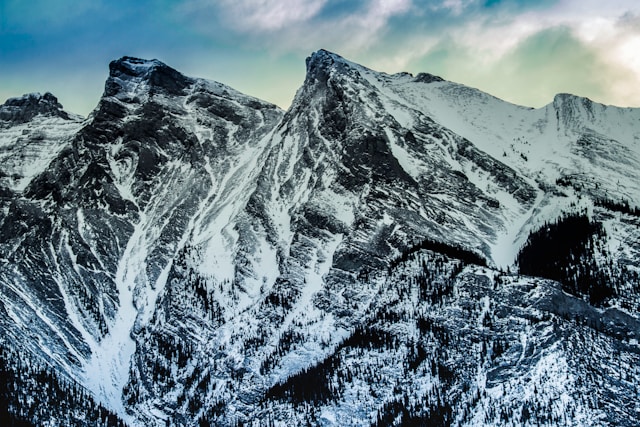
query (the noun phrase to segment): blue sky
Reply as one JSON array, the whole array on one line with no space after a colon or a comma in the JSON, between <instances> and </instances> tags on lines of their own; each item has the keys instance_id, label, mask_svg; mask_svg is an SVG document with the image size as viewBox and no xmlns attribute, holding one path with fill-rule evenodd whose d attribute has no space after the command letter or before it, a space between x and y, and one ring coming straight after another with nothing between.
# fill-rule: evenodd
<instances>
[{"instance_id":1,"label":"blue sky","mask_svg":"<svg viewBox=\"0 0 640 427\"><path fill-rule=\"evenodd\" d=\"M304 79L304 59L314 50L325 48L374 69L391 73L402 71L416 72L424 71L479 88L511 102L538 107L550 102L556 93L569 92L609 104L640 107L640 2L632 0L403 0L139 0L135 2L120 0L0 0L0 101L29 92L53 92L68 110L86 115L94 108L102 92L110 61L125 55L158 59L188 75L220 81L246 93L262 98L286 108Z\"/></svg>"}]
</instances>

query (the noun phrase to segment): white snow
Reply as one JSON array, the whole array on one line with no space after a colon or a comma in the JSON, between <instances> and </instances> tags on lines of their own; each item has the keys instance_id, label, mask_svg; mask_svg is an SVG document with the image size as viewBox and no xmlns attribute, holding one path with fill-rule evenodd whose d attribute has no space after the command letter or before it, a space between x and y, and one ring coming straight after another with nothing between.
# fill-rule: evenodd
<instances>
[{"instance_id":1,"label":"white snow","mask_svg":"<svg viewBox=\"0 0 640 427\"><path fill-rule=\"evenodd\" d=\"M85 384L119 414L126 414L122 400L122 390L128 379L130 359L136 348L135 342L131 336L132 330L139 312L134 305L134 293L144 273L147 246L144 237L145 215L141 213L141 219L136 226L118 266L115 279L118 291L119 304L114 324L110 326L110 333L98 343L92 343L92 356L85 366Z\"/></svg>"},{"instance_id":2,"label":"white snow","mask_svg":"<svg viewBox=\"0 0 640 427\"><path fill-rule=\"evenodd\" d=\"M172 158L161 166L159 177L151 185L152 197L143 203L134 185L138 156L126 150L122 138L112 142L107 157L114 183L122 198L133 202L140 211L114 273L118 296L117 311L108 335L99 340L81 316L60 271L54 271L71 324L91 348L92 356L84 365L83 382L104 403L127 419L121 391L129 379L131 358L136 350L135 333L152 319L177 254L190 248L188 264L216 290L216 296L224 311L224 325L189 329L192 340L208 350L194 356L206 359L209 351L221 354L229 368L247 367L256 377L261 359L278 345L282 333L295 328L304 338L287 352L272 372L258 381L272 383L310 366L332 351L371 308L371 301L388 291L386 277L376 277L365 284L355 280L348 289L327 281L337 251L355 242L354 222L363 216L362 200L377 183L343 191L337 183L345 142L328 140L318 132L309 137L321 124L318 110L287 122L290 128L277 130L248 142L239 140L242 128L230 122L225 125L227 147L215 139L215 131L199 119L207 118L196 106L158 95L160 101L185 110L178 123L197 137L200 147L217 148L199 159L202 170L183 159ZM433 161L460 174L483 195L498 201L500 206L482 217L473 216L482 209L480 201L463 212L456 194L431 193L425 201L415 191L388 187L374 188L390 198L397 195L428 231L435 211L448 208L449 220L442 233L464 242L471 237L487 245L496 267L510 267L530 231L565 210L595 209L572 188L555 187L561 195L543 189L562 177L573 176L602 186L613 197L625 196L640 205L640 185L635 167L640 159L640 138L637 133L638 111L586 104L580 98L561 96L544 108L534 110L506 103L473 89L450 83L416 83L407 75L386 76L351 64L364 78L346 89L365 104L357 119L375 121L388 120L382 125L392 153L406 173L418 181L424 178ZM489 403L534 399L537 384L544 384L546 398L553 399L552 413L557 416L570 402L575 383L567 357L557 345L541 351L536 345L554 332L551 326L538 331L521 318L505 319L520 324L514 333L513 370L523 369L523 376L512 375L506 388L487 388L487 373L478 367L477 388L486 393L472 415L472 425L484 424ZM320 409L321 422L331 425L366 419L391 398L395 386L404 386L402 356L389 351L359 351L367 356L353 355L344 362L374 367L382 382L373 386L357 379L345 386L343 403L331 403ZM30 162L17 162L10 146L23 144L33 129L18 126L0 134L0 165L16 177L6 181L10 188L20 191L55 158L81 124L50 122L40 145L20 148L30 154ZM536 190L535 199L523 202L500 186L488 170L455 156L457 136L468 139L473 145L509 167ZM267 344L250 355L244 353L248 337L255 337L269 313L259 312L261 299L281 275L288 274L299 293L280 323L268 326ZM426 310L415 288L406 297L406 314L413 322L404 321L388 326L393 335L418 341L421 334L413 321L417 312ZM346 230L337 234L319 227L307 234L298 227L305 209L314 210ZM418 147L405 141L405 131L432 122L450 130ZM41 320L74 351L62 331L16 282L10 287ZM635 235L613 218L604 223L610 235L609 250L626 257L624 237ZM372 216L379 230L393 225L393 232L410 230L395 218L394 206L381 204L382 208ZM115 79L124 89L118 96L148 96L146 80L134 79ZM82 208L77 210L78 231L99 263L103 262L91 243L100 236L93 236ZM314 305L314 299L325 292L350 315L340 319ZM259 193L265 207L259 218L244 210L261 177L269 188ZM50 251L68 257L76 274L82 269L65 234L59 247ZM484 316L492 314L492 298L480 297L473 326L482 329ZM423 395L434 389L437 379L423 372L411 384ZM221 85L199 81L193 89L205 89L218 95L241 96ZM240 267L246 268L239 296L236 288L217 291L219 283L234 283ZM26 325L25 315L9 303L7 311L16 324ZM586 134L597 147L586 157L578 140ZM150 256L161 243L168 254L153 259L156 271L149 272ZM177 398L182 383L158 398L158 404ZM162 421L168 414L148 403L148 415ZM576 421L587 424L592 411L578 407ZM501 286L527 289L529 280L511 278L511 284ZM546 290L534 289L526 296L536 303L544 297ZM360 402L359 393L369 393L376 385L379 396ZM156 62L130 62L131 67L152 67ZM172 373L195 370L197 359L183 371L172 365ZM482 269L477 272L493 280L493 269ZM218 385L227 380L225 371L216 373ZM540 352L530 367L529 350ZM451 320L463 310L453 303ZM161 241L173 226L171 243ZM294 249L304 252L299 258L288 258ZM242 109L241 103L232 99L229 104ZM265 117L256 114L257 123L264 123ZM357 271L340 272L355 277ZM191 200L191 191L201 191ZM219 393L230 393L221 385Z\"/></svg>"},{"instance_id":3,"label":"white snow","mask_svg":"<svg viewBox=\"0 0 640 427\"><path fill-rule=\"evenodd\" d=\"M83 120L76 116L71 120L65 120L61 118L37 116L28 123L17 125L4 129L0 133L0 167L5 175L0 179L0 183L18 192L22 192L37 175L43 172L58 155L64 147L68 145L72 137L83 125Z\"/></svg>"}]
</instances>

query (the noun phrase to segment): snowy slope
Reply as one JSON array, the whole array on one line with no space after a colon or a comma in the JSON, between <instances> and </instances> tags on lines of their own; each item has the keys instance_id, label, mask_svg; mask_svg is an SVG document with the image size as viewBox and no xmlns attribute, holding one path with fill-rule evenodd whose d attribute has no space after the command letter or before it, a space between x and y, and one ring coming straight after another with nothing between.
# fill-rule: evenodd
<instances>
[{"instance_id":1,"label":"snowy slope","mask_svg":"<svg viewBox=\"0 0 640 427\"><path fill-rule=\"evenodd\" d=\"M615 388L620 395L633 396L635 380L621 381L614 371L633 372L637 359L637 342L612 338L616 332L637 336L637 318L629 323L622 321L617 326L632 328L613 332L602 324L596 327L600 333L585 324L603 319L605 324L620 315L614 310L598 312L581 301L562 293L557 283L526 277L513 276L474 266L468 266L429 251L418 251L394 269L367 312L366 322L336 348L334 353L312 368L280 383L269 390L260 416L283 424L306 423L325 425L465 425L632 425L639 414L632 404L609 409L617 399L609 391ZM578 321L568 313L581 313ZM613 358L617 368L610 369Z\"/></svg>"},{"instance_id":2,"label":"snowy slope","mask_svg":"<svg viewBox=\"0 0 640 427\"><path fill-rule=\"evenodd\" d=\"M418 92L410 75L387 76L367 69L322 50L307 60L308 76L291 107L270 138L268 155L260 166L255 189L237 216L223 216L229 225L215 228L237 232L233 279L225 268L211 269L202 260L218 261L226 239L224 232L215 249L206 246L184 253L180 266L169 273L173 286L162 297L152 325L144 331L148 345L136 353L136 367L127 395L146 423L168 418L187 424L197 418L229 422L273 417L291 425L293 413L276 405L266 412L254 412L257 406L270 408L262 396L268 389L324 360L331 360L358 327L371 321L367 315L386 282L386 267L395 257L423 239L434 239L471 250L490 264L511 265L530 228L556 217L562 210L590 206L595 216L607 214L585 201L578 205L579 196L556 184L554 175L540 179L546 171L530 170L481 150L477 135L464 136L439 123L440 117L411 98ZM354 401L344 409L349 418L341 418L339 407L320 409L325 423L336 425L370 423L371 416L395 399L392 395L371 402L368 411L353 418ZM579 410L584 418L592 413L573 397L562 410ZM367 369L382 369L396 357L389 352L380 366L368 363ZM551 383L550 401L565 393ZM545 350L544 358L555 359L555 347ZM535 111L503 104L502 108ZM293 410L306 420L309 412ZM552 369L568 369L566 364Z\"/></svg>"},{"instance_id":3,"label":"snowy slope","mask_svg":"<svg viewBox=\"0 0 640 427\"><path fill-rule=\"evenodd\" d=\"M25 189L33 177L44 171L51 161L55 158L65 145L69 144L71 138L80 128L82 124L82 118L65 112L54 96L49 93L43 95L36 93L26 95L20 98L12 98L0 107L0 169L3 173L0 177L0 185L12 191L19 192Z\"/></svg>"},{"instance_id":4,"label":"snowy slope","mask_svg":"<svg viewBox=\"0 0 640 427\"><path fill-rule=\"evenodd\" d=\"M639 415L631 400L640 378L632 368L637 362L640 254L638 169L639 110L604 106L571 95L558 95L552 104L540 109L519 107L435 76L378 73L321 49L307 59L307 77L287 112L218 83L188 77L160 62L126 57L111 63L103 98L82 127L69 115L69 137L19 186L11 187L0 226L0 329L64 376L79 383L131 425L290 425L301 422L322 425L444 424L448 425L623 424ZM563 212L576 214L590 224L582 250L568 255L566 271L598 280L609 274L606 298L594 302L593 291L552 280L516 275L518 252L532 231L549 229ZM51 132L59 124L43 121L25 128L30 132ZM11 124L0 136L9 142L21 124ZM619 369L633 372L624 378L615 377ZM13 107L11 117L28 117Z\"/></svg>"},{"instance_id":5,"label":"snowy slope","mask_svg":"<svg viewBox=\"0 0 640 427\"><path fill-rule=\"evenodd\" d=\"M469 140L478 148L532 180L540 187L548 189L560 182L594 198L626 200L637 206L640 202L637 198L640 193L637 177L637 166L640 162L638 126L640 122L640 110L631 108L622 108L594 103L588 99L566 94L558 94L552 103L540 109L534 109L514 105L477 90L424 74L415 77L405 74L369 79L382 90L388 93L395 103L423 112L440 124ZM526 223L531 213L527 212L525 216L516 219L502 238L497 240L492 249L496 264L506 266L514 260L515 252L530 229ZM545 214L545 220L566 208L567 203L557 200L549 201L547 193L544 200L539 200L538 205L554 204L556 209ZM505 204L510 201L500 198ZM512 249L505 253L510 244Z\"/></svg>"},{"instance_id":6,"label":"snowy slope","mask_svg":"<svg viewBox=\"0 0 640 427\"><path fill-rule=\"evenodd\" d=\"M258 155L265 147L262 138L283 114L274 106L243 95L219 83L185 77L160 62L124 58L112 63L103 98L85 125L56 157L45 173L39 175L25 190L25 197L14 200L3 220L3 305L15 323L10 333L19 337L35 317L42 323L29 332L56 340L55 346L47 342L35 343L35 347L61 365L65 375L80 381L114 410L125 414L120 397L129 372L130 357L135 349L134 335L151 316L175 256L198 230L221 189L250 185L245 182L228 183L246 168L245 156ZM32 225L31 230L21 228L25 214Z\"/></svg>"}]
</instances>

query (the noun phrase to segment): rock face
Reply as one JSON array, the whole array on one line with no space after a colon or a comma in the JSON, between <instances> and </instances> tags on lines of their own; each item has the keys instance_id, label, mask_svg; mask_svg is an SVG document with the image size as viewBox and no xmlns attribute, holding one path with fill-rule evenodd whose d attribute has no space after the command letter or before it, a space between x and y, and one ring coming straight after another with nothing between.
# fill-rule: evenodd
<instances>
[{"instance_id":1,"label":"rock face","mask_svg":"<svg viewBox=\"0 0 640 427\"><path fill-rule=\"evenodd\" d=\"M72 117L62 109L63 108L56 97L48 92L43 95L39 93L31 93L18 98L12 98L7 100L0 108L0 120L13 124L21 124L29 122L38 116L52 117L56 117L68 120Z\"/></svg>"},{"instance_id":2,"label":"rock face","mask_svg":"<svg viewBox=\"0 0 640 427\"><path fill-rule=\"evenodd\" d=\"M187 78L159 62L124 58L111 64L105 94L93 114L43 172L9 203L2 218L3 298L6 319L13 322L7 333L48 358L66 376L80 381L114 409L122 410L120 394L129 372L129 359L135 348L134 336L153 313L157 296L162 290L174 259L206 216L229 196L238 183L233 174L243 176L265 148L262 138L280 119L282 112L274 106L240 94L218 83ZM44 340L24 340L23 336L34 332ZM166 80L174 83L165 88Z\"/></svg>"},{"instance_id":3,"label":"rock face","mask_svg":"<svg viewBox=\"0 0 640 427\"><path fill-rule=\"evenodd\" d=\"M69 141L82 125L82 118L64 111L56 98L50 92L43 95L37 93L9 99L0 108L0 184L3 194L7 192L21 191L27 186L31 179L44 171L49 164Z\"/></svg>"},{"instance_id":4,"label":"rock face","mask_svg":"<svg viewBox=\"0 0 640 427\"><path fill-rule=\"evenodd\" d=\"M4 198L0 229L0 322L4 348L49 367L60 377L88 390L93 398L131 425L218 425L253 424L390 425L633 424L640 414L633 404L638 386L639 284L640 110L604 106L572 95L558 95L552 104L537 110L512 105L476 90L425 73L386 75L321 50L308 57L306 79L287 112L215 82L188 77L160 62L126 57L111 63L103 98L86 121L64 112L51 94L10 100L0 108L1 138L17 154L31 150L16 143L16 128L31 134L59 129L56 148L32 155L45 164L29 173L19 172L22 163L3 161L1 171L21 178L2 181ZM51 421L12 402L7 412L37 423ZM66 419L88 425L92 415L78 402ZM576 245L549 245L569 230L581 232ZM5 370L27 382L32 374L8 365ZM19 390L6 396L19 402ZM519 264L530 276L518 275Z\"/></svg>"}]
</instances>

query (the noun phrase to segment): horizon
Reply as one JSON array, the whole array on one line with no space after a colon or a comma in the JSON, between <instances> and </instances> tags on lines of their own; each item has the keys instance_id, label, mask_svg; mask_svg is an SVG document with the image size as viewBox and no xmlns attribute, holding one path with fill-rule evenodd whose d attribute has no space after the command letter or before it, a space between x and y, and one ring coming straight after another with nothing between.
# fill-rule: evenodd
<instances>
[{"instance_id":1,"label":"horizon","mask_svg":"<svg viewBox=\"0 0 640 427\"><path fill-rule=\"evenodd\" d=\"M56 93L49 91L43 91L41 92L29 92L10 97L1 101L4 103L14 98L20 98L32 94L42 95L49 93L56 97L61 104L64 110L73 114L78 114L86 118L97 107L102 94L98 98L94 107L89 110L86 114L81 113L68 109L60 100ZM158 61L170 67L183 74L180 69L173 67L172 64L167 63L157 58L145 58L135 57L128 55L123 56L109 61L106 68L108 69L111 62L120 60L124 58L129 58L147 61ZM590 99L589 97L574 93L558 92L551 97L548 102L536 107L514 103L520 106L530 108L543 108L548 105L553 103L556 96L566 93L570 95L582 98ZM458 84L480 90L492 96L495 96L505 102L512 102L506 99L501 98L491 93L478 88L467 85L444 78L444 80L451 83ZM290 101L285 105L280 105L270 100L264 99L264 101L271 102L284 110L287 110L295 98L295 92ZM224 82L195 75L185 75L188 77L213 81L224 84L238 90L238 89L229 85ZM354 62L338 53L325 49L321 48L309 54L308 58L319 50L324 50L330 53L335 54L350 62ZM434 75L438 77L443 77L424 71L412 72L400 71L396 73L406 72L413 76L422 73L426 73ZM385 71L372 69L364 64L357 64L378 72L385 73ZM624 108L640 108L640 107L628 107L610 104L603 104ZM260 98L251 93L245 92L240 90L243 94ZM106 82L106 77L103 83L103 87ZM304 75L301 84L302 86L304 79Z\"/></svg>"},{"instance_id":2,"label":"horizon","mask_svg":"<svg viewBox=\"0 0 640 427\"><path fill-rule=\"evenodd\" d=\"M592 0L358 0L353 2L337 0L144 0L132 5L123 0L87 2L72 0L22 2L11 0L0 4L0 69L4 70L0 85L0 101L34 92L54 94L67 111L87 116L95 107L102 95L110 61L126 56L159 60L186 75L217 81L287 109L305 77L305 58L322 47L360 65L389 74L426 72L460 84L473 87L514 104L537 108L550 104L557 93L569 93L604 104L625 107L640 107L640 64L635 53L640 49L640 4L627 0L612 1L604 5Z\"/></svg>"}]
</instances>

